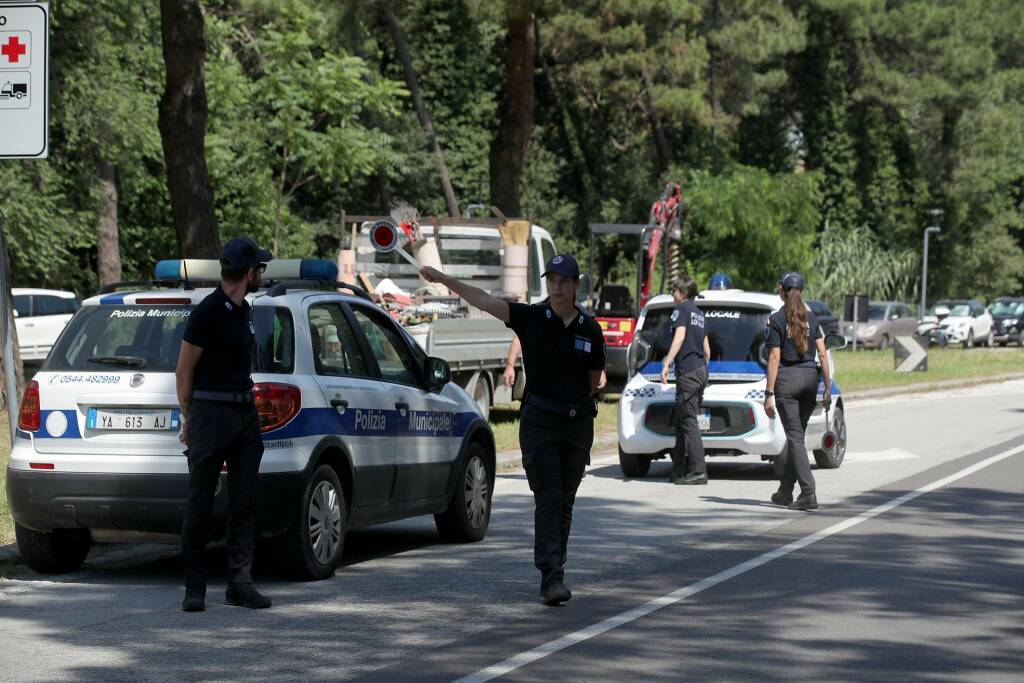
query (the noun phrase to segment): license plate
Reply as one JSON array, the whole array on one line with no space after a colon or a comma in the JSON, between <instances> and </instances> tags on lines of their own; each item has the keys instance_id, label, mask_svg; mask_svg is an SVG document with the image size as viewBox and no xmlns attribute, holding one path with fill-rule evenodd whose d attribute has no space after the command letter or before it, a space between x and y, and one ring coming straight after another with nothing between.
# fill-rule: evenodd
<instances>
[{"instance_id":1,"label":"license plate","mask_svg":"<svg viewBox=\"0 0 1024 683\"><path fill-rule=\"evenodd\" d=\"M176 430L180 428L180 411L176 409L170 410L157 410L132 408L126 409L101 409L91 408L88 413L87 420L87 428L92 430L121 431L147 431Z\"/></svg>"},{"instance_id":2,"label":"license plate","mask_svg":"<svg viewBox=\"0 0 1024 683\"><path fill-rule=\"evenodd\" d=\"M711 427L710 421L711 417L710 412L706 410L703 410L698 413L697 418L698 427L701 432L709 431Z\"/></svg>"}]
</instances>

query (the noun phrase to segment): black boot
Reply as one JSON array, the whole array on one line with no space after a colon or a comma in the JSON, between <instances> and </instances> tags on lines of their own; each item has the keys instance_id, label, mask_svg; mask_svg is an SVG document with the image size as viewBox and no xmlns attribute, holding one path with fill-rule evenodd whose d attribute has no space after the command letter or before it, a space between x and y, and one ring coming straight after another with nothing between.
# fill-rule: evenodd
<instances>
[{"instance_id":1,"label":"black boot","mask_svg":"<svg viewBox=\"0 0 1024 683\"><path fill-rule=\"evenodd\" d=\"M796 510L801 510L805 511L818 509L818 506L815 493L807 494L802 493L796 500L788 505L789 509Z\"/></svg>"},{"instance_id":2,"label":"black boot","mask_svg":"<svg viewBox=\"0 0 1024 683\"><path fill-rule=\"evenodd\" d=\"M793 501L792 491L784 491L781 487L778 491L771 495L771 503L782 506L789 506Z\"/></svg>"},{"instance_id":3,"label":"black boot","mask_svg":"<svg viewBox=\"0 0 1024 683\"><path fill-rule=\"evenodd\" d=\"M272 600L258 592L252 583L246 583L244 584L229 584L225 594L225 605L238 606L254 609L270 608L272 604Z\"/></svg>"},{"instance_id":4,"label":"black boot","mask_svg":"<svg viewBox=\"0 0 1024 683\"><path fill-rule=\"evenodd\" d=\"M194 612L205 611L205 604L206 586L186 586L186 592L185 597L182 603L182 610L188 612Z\"/></svg>"},{"instance_id":5,"label":"black boot","mask_svg":"<svg viewBox=\"0 0 1024 683\"><path fill-rule=\"evenodd\" d=\"M551 606L556 606L571 599L571 593L562 580L557 579L550 582L544 593L544 604Z\"/></svg>"},{"instance_id":6,"label":"black boot","mask_svg":"<svg viewBox=\"0 0 1024 683\"><path fill-rule=\"evenodd\" d=\"M706 473L697 473L688 475L676 480L674 483L678 485L705 485L709 482Z\"/></svg>"}]
</instances>

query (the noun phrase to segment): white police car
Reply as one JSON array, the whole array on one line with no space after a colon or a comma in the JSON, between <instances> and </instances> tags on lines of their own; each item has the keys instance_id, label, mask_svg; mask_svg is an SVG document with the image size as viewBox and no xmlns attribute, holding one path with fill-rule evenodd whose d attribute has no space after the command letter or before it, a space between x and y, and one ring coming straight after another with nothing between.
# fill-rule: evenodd
<instances>
[{"instance_id":1,"label":"white police car","mask_svg":"<svg viewBox=\"0 0 1024 683\"><path fill-rule=\"evenodd\" d=\"M270 287L250 296L257 351L253 360L254 392L265 448L260 470L257 521L259 534L275 539L275 561L290 575L314 580L332 575L340 559L345 531L415 515L433 514L442 538L464 541L482 540L489 524L495 467L494 437L472 398L453 382L446 361L427 357L407 332L359 290L348 296L332 288L338 270L330 261L272 261L263 277ZM207 295L220 270L216 260L158 263L157 277L165 280L130 292L110 291L85 301L26 390L7 472L7 490L20 552L30 567L42 572L71 572L81 565L92 540L139 539L139 532L173 542L180 533L187 491L187 463L178 436L180 421L174 374L181 339L190 310ZM227 494L218 488L214 526L223 533Z\"/></svg>"},{"instance_id":2,"label":"white police car","mask_svg":"<svg viewBox=\"0 0 1024 683\"><path fill-rule=\"evenodd\" d=\"M729 289L705 291L695 302L704 314L711 355L708 384L698 419L707 456L760 455L763 460L774 460L786 446L786 437L780 420L769 420L763 409L766 374L763 353L768 316L783 305L778 295ZM669 348L672 337L670 317L675 305L671 296L661 295L653 298L641 314L637 334L629 353L630 370L636 373L626 385L619 404L618 429L620 463L625 476L645 476L652 461L669 456L674 445L675 403L675 385L670 372L670 384L660 383L661 362ZM809 422L806 434L806 447L813 455L819 467L836 468L842 463L846 447L846 430L843 399L838 385L833 381L833 407L829 415L836 442L829 449L822 442L826 429L819 387L819 402ZM830 349L846 345L843 338L831 335L825 340Z\"/></svg>"}]
</instances>

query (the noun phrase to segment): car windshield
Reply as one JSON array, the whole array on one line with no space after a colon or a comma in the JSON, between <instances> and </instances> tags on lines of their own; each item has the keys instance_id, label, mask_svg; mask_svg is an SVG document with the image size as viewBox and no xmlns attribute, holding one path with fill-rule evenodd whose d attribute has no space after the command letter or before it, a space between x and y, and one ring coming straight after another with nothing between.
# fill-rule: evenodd
<instances>
[{"instance_id":1,"label":"car windshield","mask_svg":"<svg viewBox=\"0 0 1024 683\"><path fill-rule=\"evenodd\" d=\"M948 315L952 317L969 317L971 313L970 305L965 303L955 304L938 305L934 308L939 309L946 308L948 311Z\"/></svg>"},{"instance_id":2,"label":"car windshield","mask_svg":"<svg viewBox=\"0 0 1024 683\"><path fill-rule=\"evenodd\" d=\"M868 320L881 320L885 318L886 309L886 305L869 305L868 314Z\"/></svg>"},{"instance_id":3,"label":"car windshield","mask_svg":"<svg viewBox=\"0 0 1024 683\"><path fill-rule=\"evenodd\" d=\"M85 306L75 317L61 335L43 367L43 371L100 371L140 369L149 372L173 372L177 364L181 341L192 305L133 305L111 306ZM290 373L294 367L294 333L291 315L287 308L259 306L252 308L256 342L256 352L253 362L253 372Z\"/></svg>"},{"instance_id":4,"label":"car windshield","mask_svg":"<svg viewBox=\"0 0 1024 683\"><path fill-rule=\"evenodd\" d=\"M992 306L990 310L991 314L995 316L1019 316L1024 314L1024 302L1014 301L996 301Z\"/></svg>"},{"instance_id":5,"label":"car windshield","mask_svg":"<svg viewBox=\"0 0 1024 683\"><path fill-rule=\"evenodd\" d=\"M757 361L764 341L769 311L762 309L716 305L700 305L705 315L705 322L712 361ZM652 345L653 359L661 359L667 354L672 341L671 314L674 308L668 307L648 311L639 334Z\"/></svg>"},{"instance_id":6,"label":"car windshield","mask_svg":"<svg viewBox=\"0 0 1024 683\"><path fill-rule=\"evenodd\" d=\"M807 301L808 305L814 314L819 317L832 317L832 312L828 305L823 302L817 301Z\"/></svg>"}]
</instances>

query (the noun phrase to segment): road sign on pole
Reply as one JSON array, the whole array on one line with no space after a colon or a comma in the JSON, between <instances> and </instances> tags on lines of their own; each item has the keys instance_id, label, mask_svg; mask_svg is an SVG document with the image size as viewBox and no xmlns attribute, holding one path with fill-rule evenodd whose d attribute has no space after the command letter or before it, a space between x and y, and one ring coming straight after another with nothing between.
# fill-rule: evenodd
<instances>
[{"instance_id":1,"label":"road sign on pole","mask_svg":"<svg viewBox=\"0 0 1024 683\"><path fill-rule=\"evenodd\" d=\"M17 3L0 0L0 158L44 158L48 156L48 39L49 3Z\"/></svg>"},{"instance_id":2,"label":"road sign on pole","mask_svg":"<svg viewBox=\"0 0 1024 683\"><path fill-rule=\"evenodd\" d=\"M927 371L927 349L929 344L928 335L918 335L914 336L895 336L894 353L894 371L899 372L922 372Z\"/></svg>"}]
</instances>

